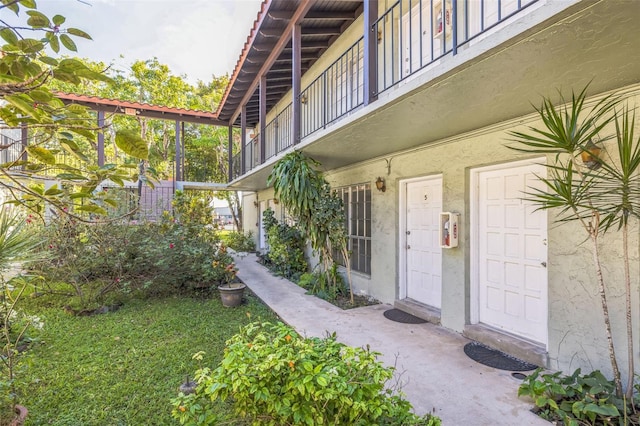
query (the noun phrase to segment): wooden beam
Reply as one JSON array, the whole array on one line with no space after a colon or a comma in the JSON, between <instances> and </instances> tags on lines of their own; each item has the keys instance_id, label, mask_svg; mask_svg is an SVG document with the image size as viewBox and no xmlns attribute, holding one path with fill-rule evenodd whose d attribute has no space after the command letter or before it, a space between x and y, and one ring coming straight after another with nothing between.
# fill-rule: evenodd
<instances>
[{"instance_id":1,"label":"wooden beam","mask_svg":"<svg viewBox=\"0 0 640 426\"><path fill-rule=\"evenodd\" d=\"M269 11L268 13L269 17L275 20L289 20L291 19L293 15L293 11L281 10L278 10L274 11Z\"/></svg>"},{"instance_id":2,"label":"wooden beam","mask_svg":"<svg viewBox=\"0 0 640 426\"><path fill-rule=\"evenodd\" d=\"M301 64L302 60L301 53L301 43L302 31L300 23L293 26L292 37L292 76L292 113L291 128L294 146L300 142L301 116L300 91L301 91Z\"/></svg>"},{"instance_id":3,"label":"wooden beam","mask_svg":"<svg viewBox=\"0 0 640 426\"><path fill-rule=\"evenodd\" d=\"M364 61L363 69L364 79L364 97L363 102L366 106L377 99L377 72L376 55L378 46L377 43L377 32L374 25L378 18L378 0L365 0L364 3Z\"/></svg>"},{"instance_id":4,"label":"wooden beam","mask_svg":"<svg viewBox=\"0 0 640 426\"><path fill-rule=\"evenodd\" d=\"M344 20L354 21L357 15L355 15L351 12L345 11L310 11L304 18L304 20L327 20L331 21Z\"/></svg>"},{"instance_id":5,"label":"wooden beam","mask_svg":"<svg viewBox=\"0 0 640 426\"><path fill-rule=\"evenodd\" d=\"M294 24L302 20L317 0L301 0L294 14L282 34L268 58L263 64L258 73L260 75L264 75L269 72L275 61L291 38L292 29ZM246 93L241 104L245 104L250 98L253 93L252 93L257 87L260 81L256 80L250 87ZM234 122L240 113L240 112L237 108L231 116L230 122Z\"/></svg>"},{"instance_id":6,"label":"wooden beam","mask_svg":"<svg viewBox=\"0 0 640 426\"><path fill-rule=\"evenodd\" d=\"M341 34L341 27L320 27L316 28L310 27L303 27L302 30L302 36L326 35L337 35Z\"/></svg>"}]
</instances>

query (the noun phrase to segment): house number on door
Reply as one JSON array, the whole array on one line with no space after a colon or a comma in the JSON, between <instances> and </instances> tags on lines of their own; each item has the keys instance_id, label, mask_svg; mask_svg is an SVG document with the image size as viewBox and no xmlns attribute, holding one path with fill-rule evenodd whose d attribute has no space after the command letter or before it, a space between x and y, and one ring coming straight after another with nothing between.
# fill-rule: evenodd
<instances>
[{"instance_id":1,"label":"house number on door","mask_svg":"<svg viewBox=\"0 0 640 426\"><path fill-rule=\"evenodd\" d=\"M427 201L428 200L428 196L426 193L424 196L424 200Z\"/></svg>"}]
</instances>

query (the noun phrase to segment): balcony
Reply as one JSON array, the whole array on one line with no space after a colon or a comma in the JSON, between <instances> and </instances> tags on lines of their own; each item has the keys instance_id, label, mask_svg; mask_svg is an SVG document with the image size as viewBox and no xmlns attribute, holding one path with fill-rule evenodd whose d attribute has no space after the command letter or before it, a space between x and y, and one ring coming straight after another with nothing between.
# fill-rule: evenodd
<instances>
[{"instance_id":1,"label":"balcony","mask_svg":"<svg viewBox=\"0 0 640 426\"><path fill-rule=\"evenodd\" d=\"M633 49L632 23L627 16L633 15L634 4L628 3L613 8L608 2L516 0L406 0L397 2L368 23L364 13L348 28L370 28L369 47L366 37L351 36L353 43L309 83L299 89L299 142L295 145L293 102L284 103L284 99L295 97L290 89L269 106L282 110L263 127L257 123L258 135L244 145L232 160L231 184L240 187L261 188L272 165L281 154L296 145L323 163L329 169L385 155L521 116L532 111L530 102L538 100L541 93L550 94L561 85L565 88L580 87L592 80L592 92L596 93L620 86L620 80L630 83L637 82L638 68L637 61L626 61L625 56L638 57L637 49ZM595 78L593 69L588 66L598 63L597 73L615 72L618 82ZM567 67L573 70L567 79ZM372 90L367 93L367 80Z\"/></svg>"}]
</instances>

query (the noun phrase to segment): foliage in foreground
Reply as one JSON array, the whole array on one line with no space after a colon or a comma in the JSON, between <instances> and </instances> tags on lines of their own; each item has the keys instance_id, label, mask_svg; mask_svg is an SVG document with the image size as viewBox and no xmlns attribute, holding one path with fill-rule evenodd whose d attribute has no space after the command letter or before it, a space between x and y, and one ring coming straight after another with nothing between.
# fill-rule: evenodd
<instances>
[{"instance_id":1,"label":"foliage in foreground","mask_svg":"<svg viewBox=\"0 0 640 426\"><path fill-rule=\"evenodd\" d=\"M250 420L253 424L278 425L308 424L391 425L440 425L439 418L429 415L422 417L413 414L411 405L398 393L386 386L394 375L394 368L384 367L377 359L378 353L362 348L353 348L337 342L335 334L324 338L302 338L291 328L281 323L255 322L242 328L240 332L227 341L224 358L216 369L202 368L195 373L198 384L196 393L188 395L181 394L173 400L173 416L184 425L209 425L235 418ZM212 409L220 401L231 401L232 411L228 417L222 417Z\"/></svg>"},{"instance_id":2,"label":"foliage in foreground","mask_svg":"<svg viewBox=\"0 0 640 426\"><path fill-rule=\"evenodd\" d=\"M605 378L600 371L595 371L583 376L579 368L571 376L563 376L560 371L552 374L540 374L542 369L538 369L527 377L518 389L518 396L527 396L533 398L539 416L552 422L562 421L565 426L592 425L616 425L623 426L640 424L640 417L637 411L640 402L637 397L630 401L616 395L615 383Z\"/></svg>"},{"instance_id":3,"label":"foliage in foreground","mask_svg":"<svg viewBox=\"0 0 640 426\"><path fill-rule=\"evenodd\" d=\"M252 318L274 319L272 312L255 297L244 295L249 302L238 309L223 308L218 298L205 299L176 297L144 300L128 299L118 311L90 317L79 317L66 314L58 307L63 301L49 295L33 299L28 297L24 301L30 313L37 312L44 322L44 326L38 337L42 344L34 344L26 354L31 360L30 366L22 373L23 391L20 401L29 409L29 424L37 425L54 424L58 426L149 425L163 425L174 424L170 414L168 401L176 392L178 387L199 364L189 359L189 354L201 350L206 352L204 363L218 363L223 356L224 342ZM213 407L223 413L229 409L223 403Z\"/></svg>"}]
</instances>

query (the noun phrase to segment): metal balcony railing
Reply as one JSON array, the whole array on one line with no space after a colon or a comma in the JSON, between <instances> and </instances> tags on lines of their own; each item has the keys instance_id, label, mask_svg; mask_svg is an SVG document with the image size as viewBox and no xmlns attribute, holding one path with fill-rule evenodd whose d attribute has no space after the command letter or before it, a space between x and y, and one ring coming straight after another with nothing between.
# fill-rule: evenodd
<instances>
[{"instance_id":1,"label":"metal balcony railing","mask_svg":"<svg viewBox=\"0 0 640 426\"><path fill-rule=\"evenodd\" d=\"M301 139L325 127L363 104L364 100L364 77L363 73L364 57L364 39L362 37L355 43L308 86L301 93Z\"/></svg>"},{"instance_id":2,"label":"metal balcony railing","mask_svg":"<svg viewBox=\"0 0 640 426\"><path fill-rule=\"evenodd\" d=\"M460 47L531 5L538 0L399 0L386 10L374 24L372 30L377 35L376 68L377 76L376 93L382 93L405 79L449 54L455 55ZM364 104L364 38L360 38L310 84L300 92L301 109L300 138L304 138L340 119ZM232 179L236 179L266 161L291 146L293 142L291 103L278 116L265 126L265 155L261 158L259 136L244 144L244 171L241 162L241 154L237 154L233 159Z\"/></svg>"},{"instance_id":3,"label":"metal balcony railing","mask_svg":"<svg viewBox=\"0 0 640 426\"><path fill-rule=\"evenodd\" d=\"M377 58L378 78L377 83L378 93L385 91L418 71L450 53L455 55L461 46L532 4L538 0L400 0L390 7L375 23L373 29L378 41Z\"/></svg>"}]
</instances>

